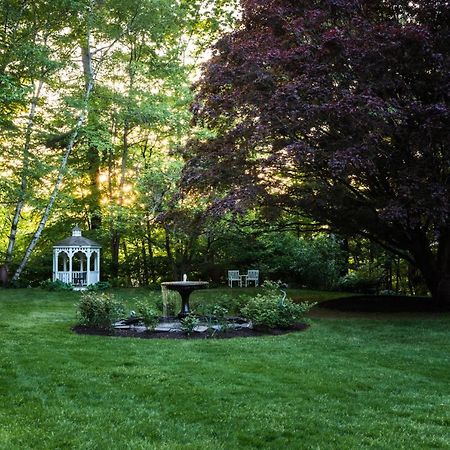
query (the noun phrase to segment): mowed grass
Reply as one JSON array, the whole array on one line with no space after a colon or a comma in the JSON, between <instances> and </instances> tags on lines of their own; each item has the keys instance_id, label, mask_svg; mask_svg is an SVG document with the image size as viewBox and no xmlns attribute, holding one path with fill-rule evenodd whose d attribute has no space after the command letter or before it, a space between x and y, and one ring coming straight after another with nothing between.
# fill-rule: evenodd
<instances>
[{"instance_id":1,"label":"mowed grass","mask_svg":"<svg viewBox=\"0 0 450 450\"><path fill-rule=\"evenodd\" d=\"M449 449L450 445L450 322L448 314L434 319L382 320L342 318L312 319L308 331L273 337L220 340L150 340L76 335L69 330L75 322L76 293L50 293L37 289L0 290L0 449L340 449ZM119 290L118 294L128 298L160 295L142 290ZM237 295L238 290L210 290L209 296Z\"/></svg>"}]
</instances>

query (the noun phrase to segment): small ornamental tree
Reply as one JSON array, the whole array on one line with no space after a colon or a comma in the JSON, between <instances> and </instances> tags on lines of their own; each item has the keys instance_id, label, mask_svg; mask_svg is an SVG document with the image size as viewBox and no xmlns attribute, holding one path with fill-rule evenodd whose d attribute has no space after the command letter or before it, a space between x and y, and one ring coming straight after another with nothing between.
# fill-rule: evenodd
<instances>
[{"instance_id":1,"label":"small ornamental tree","mask_svg":"<svg viewBox=\"0 0 450 450\"><path fill-rule=\"evenodd\" d=\"M445 0L385 1L353 0L242 0L243 14L241 27L219 40L197 86L198 92L193 108L197 124L210 128L213 138L190 141L186 149L189 160L183 173L186 186L214 188L223 194L217 207L236 210L251 201L283 209L307 212L316 220L344 234L359 234L370 238L416 265L421 271L434 298L447 301L450 296L450 234L449 67L449 45L450 6Z\"/></svg>"}]
</instances>

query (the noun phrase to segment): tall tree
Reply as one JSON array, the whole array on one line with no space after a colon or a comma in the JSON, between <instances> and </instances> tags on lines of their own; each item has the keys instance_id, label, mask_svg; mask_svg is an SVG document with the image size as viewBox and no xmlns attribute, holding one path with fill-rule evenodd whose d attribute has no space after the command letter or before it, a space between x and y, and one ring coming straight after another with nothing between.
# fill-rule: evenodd
<instances>
[{"instance_id":1,"label":"tall tree","mask_svg":"<svg viewBox=\"0 0 450 450\"><path fill-rule=\"evenodd\" d=\"M228 0L62 0L37 0L33 2L7 0L0 2L1 21L0 34L0 211L0 265L4 272L17 270L14 279L19 278L46 232L58 234L73 223L85 220L90 230L111 246L115 268L121 267L130 240L137 240L137 229L133 228L139 208L136 187L140 178L155 161L151 155L158 152L158 158L181 142L190 122L188 106L193 97L188 88L195 69L195 61L220 31L232 21L234 13Z\"/></svg>"},{"instance_id":2,"label":"tall tree","mask_svg":"<svg viewBox=\"0 0 450 450\"><path fill-rule=\"evenodd\" d=\"M65 12L73 12L74 5L70 3L63 5L56 2L50 6L46 2L38 1L33 3L5 1L0 5L3 15L3 24L1 32L2 52L0 58L0 83L3 94L9 97L3 104L10 105L6 109L9 114L0 118L3 154L2 162L10 165L13 176L9 177L6 197L9 204L14 206L11 210L8 238L5 255L2 259L4 272L8 273L13 258L19 225L25 206L29 206L32 193L41 182L44 173L35 163L44 156L35 148L39 138L35 135L42 134L47 118L53 115L42 106L59 76L61 68L67 65L68 61L66 53L69 49L65 31L70 24Z\"/></svg>"},{"instance_id":3,"label":"tall tree","mask_svg":"<svg viewBox=\"0 0 450 450\"><path fill-rule=\"evenodd\" d=\"M450 300L450 216L449 85L450 5L444 0L391 1L345 0L242 0L244 12L241 26L218 41L198 83L198 97L193 106L198 124L209 127L214 134L214 138L192 141L186 149L190 158L183 178L188 186L221 186L225 194L218 203L225 209L256 201L279 209L303 210L322 223L346 234L360 234L374 240L417 266L421 271L434 298L439 301Z\"/></svg>"},{"instance_id":4,"label":"tall tree","mask_svg":"<svg viewBox=\"0 0 450 450\"><path fill-rule=\"evenodd\" d=\"M113 23L125 31L118 40L118 44L102 76L103 90L98 92L108 105L99 121L110 122L111 144L107 150L107 176L108 180L107 203L103 209L104 228L108 230L108 237L111 259L110 274L112 278L118 278L121 267L130 267L122 264L128 243L127 238L136 235L136 214L152 217L152 211L147 214L140 209L136 193L140 178L145 179L155 165L158 171L161 154L167 153L182 141L188 129L190 116L188 109L193 94L189 91L190 78L195 67L194 60L226 23L232 19L223 1L211 0L196 0L173 2L162 0L117 2L109 13ZM142 228L142 239L146 236L145 229L153 229L155 224L148 222Z\"/></svg>"},{"instance_id":5,"label":"tall tree","mask_svg":"<svg viewBox=\"0 0 450 450\"><path fill-rule=\"evenodd\" d=\"M84 84L81 107L75 124L68 137L68 140L61 158L56 177L46 206L42 214L38 225L11 280L15 281L19 278L40 238L43 230L49 218L50 214L60 190L60 187L64 177L69 158L81 129L86 121L91 93L94 87L94 77L95 75L93 67L91 43L92 23L92 11L95 1L91 1L86 10L86 23L85 34L81 40L80 47Z\"/></svg>"}]
</instances>

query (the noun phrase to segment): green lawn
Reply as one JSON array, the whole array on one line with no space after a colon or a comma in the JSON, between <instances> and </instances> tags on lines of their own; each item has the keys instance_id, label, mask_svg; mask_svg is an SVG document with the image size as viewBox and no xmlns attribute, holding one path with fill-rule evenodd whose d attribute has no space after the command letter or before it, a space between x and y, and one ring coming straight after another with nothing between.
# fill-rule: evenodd
<instances>
[{"instance_id":1,"label":"green lawn","mask_svg":"<svg viewBox=\"0 0 450 450\"><path fill-rule=\"evenodd\" d=\"M0 449L9 449L331 449L450 449L450 317L379 320L347 318L312 319L309 331L274 337L221 340L146 340L75 335L69 330L75 321L76 293L50 293L37 289L0 290L1 363L0 368ZM223 289L194 295L217 297L241 293ZM120 290L119 294L129 298L149 295L145 290Z\"/></svg>"}]
</instances>

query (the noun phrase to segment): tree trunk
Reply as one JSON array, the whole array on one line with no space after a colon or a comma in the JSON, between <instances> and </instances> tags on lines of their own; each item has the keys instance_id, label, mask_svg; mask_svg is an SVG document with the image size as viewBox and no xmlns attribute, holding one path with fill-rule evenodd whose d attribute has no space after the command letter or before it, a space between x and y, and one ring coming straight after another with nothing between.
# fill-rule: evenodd
<instances>
[{"instance_id":1,"label":"tree trunk","mask_svg":"<svg viewBox=\"0 0 450 450\"><path fill-rule=\"evenodd\" d=\"M142 265L141 284L147 287L148 283L148 275L149 271L148 264L148 260L146 250L146 245L145 238L140 240L142 259Z\"/></svg>"},{"instance_id":2,"label":"tree trunk","mask_svg":"<svg viewBox=\"0 0 450 450\"><path fill-rule=\"evenodd\" d=\"M344 260L344 264L343 264L339 274L341 277L348 276L350 263L349 264L350 254L350 249L349 242L348 238L343 238L345 239L340 240L340 245L343 255Z\"/></svg>"},{"instance_id":3,"label":"tree trunk","mask_svg":"<svg viewBox=\"0 0 450 450\"><path fill-rule=\"evenodd\" d=\"M88 149L89 175L89 186L90 192L88 201L90 230L97 230L101 228L101 223L100 192L99 184L100 166L100 157L98 148L92 145Z\"/></svg>"},{"instance_id":4,"label":"tree trunk","mask_svg":"<svg viewBox=\"0 0 450 450\"><path fill-rule=\"evenodd\" d=\"M9 282L8 276L13 256L19 222L21 213L24 205L28 183L28 178L29 162L31 138L34 126L37 105L43 85L43 80L39 80L31 103L25 134L25 140L23 148L23 157L21 179L21 183L19 195L11 225L4 267L4 279L3 283L6 287Z\"/></svg>"},{"instance_id":5,"label":"tree trunk","mask_svg":"<svg viewBox=\"0 0 450 450\"><path fill-rule=\"evenodd\" d=\"M447 305L446 306L450 305L450 274L444 274L444 275L440 280L437 286L435 299L437 304L441 306Z\"/></svg>"},{"instance_id":6,"label":"tree trunk","mask_svg":"<svg viewBox=\"0 0 450 450\"><path fill-rule=\"evenodd\" d=\"M149 260L150 274L152 282L152 283L156 283L157 281L155 266L154 255L152 241L152 231L150 221L147 217L146 224L147 232L146 236L148 252Z\"/></svg>"},{"instance_id":7,"label":"tree trunk","mask_svg":"<svg viewBox=\"0 0 450 450\"><path fill-rule=\"evenodd\" d=\"M31 255L38 241L47 222L56 199L65 173L69 157L72 151L80 130L86 119L90 95L94 86L94 76L92 68L90 41L90 30L88 26L86 37L85 45L81 47L82 53L83 70L85 77L85 90L83 98L83 108L74 127L60 163L57 177L49 200L42 216L39 224L12 279L14 281L18 279L26 266Z\"/></svg>"},{"instance_id":8,"label":"tree trunk","mask_svg":"<svg viewBox=\"0 0 450 450\"><path fill-rule=\"evenodd\" d=\"M437 256L432 252L428 240L423 236L419 237L414 243L411 252L415 259L417 267L423 275L426 284L432 296L434 303L439 306L450 305L450 234L440 236L438 247Z\"/></svg>"},{"instance_id":9,"label":"tree trunk","mask_svg":"<svg viewBox=\"0 0 450 450\"><path fill-rule=\"evenodd\" d=\"M56 180L48 203L41 218L41 220L27 248L23 258L13 277L13 280L17 280L20 276L28 261L36 245L47 222L54 204L56 200L65 171L70 154L72 150L80 129L85 120L85 116L81 115L76 125L75 130L72 134L61 161ZM89 91L92 89L92 86Z\"/></svg>"},{"instance_id":10,"label":"tree trunk","mask_svg":"<svg viewBox=\"0 0 450 450\"><path fill-rule=\"evenodd\" d=\"M127 117L125 117L123 128L122 145L121 171L120 171L118 199L117 222L120 225L122 221L122 211L124 200L124 189L126 178L126 171L129 152L129 145L128 138L131 131L130 123ZM113 231L112 232L113 237L111 245L112 253L111 275L114 279L118 277L119 269L119 252L121 241L121 232L118 227L114 227L114 221L112 224ZM129 64L129 69L128 71L130 76L128 90L128 100L130 103L134 86L134 72L132 68L134 60L134 54L132 50L130 57Z\"/></svg>"},{"instance_id":11,"label":"tree trunk","mask_svg":"<svg viewBox=\"0 0 450 450\"><path fill-rule=\"evenodd\" d=\"M164 226L165 234L165 247L171 273L173 281L177 279L177 273L175 261L173 255L171 248L170 238L170 234L168 228Z\"/></svg>"},{"instance_id":12,"label":"tree trunk","mask_svg":"<svg viewBox=\"0 0 450 450\"><path fill-rule=\"evenodd\" d=\"M450 305L450 230L446 233L442 233L439 242L438 255L437 253L438 263L438 267L443 269L437 286L436 293L436 299L438 303L443 305L445 304Z\"/></svg>"},{"instance_id":13,"label":"tree trunk","mask_svg":"<svg viewBox=\"0 0 450 450\"><path fill-rule=\"evenodd\" d=\"M123 270L127 285L127 287L131 287L132 285L131 275L130 271L130 267L127 244L125 240L122 241L122 246L123 250L125 263L124 266L124 270Z\"/></svg>"},{"instance_id":14,"label":"tree trunk","mask_svg":"<svg viewBox=\"0 0 450 450\"><path fill-rule=\"evenodd\" d=\"M117 279L119 274L119 264L120 242L120 236L115 232L117 231L113 231L111 235L111 265L110 272L111 276L113 279Z\"/></svg>"},{"instance_id":15,"label":"tree trunk","mask_svg":"<svg viewBox=\"0 0 450 450\"><path fill-rule=\"evenodd\" d=\"M395 292L398 293L400 292L400 282L401 278L400 265L400 258L398 257L396 258L395 259L395 272L396 270L395 277Z\"/></svg>"}]
</instances>

